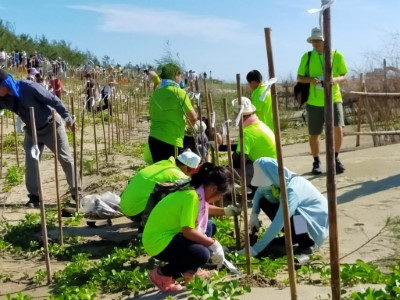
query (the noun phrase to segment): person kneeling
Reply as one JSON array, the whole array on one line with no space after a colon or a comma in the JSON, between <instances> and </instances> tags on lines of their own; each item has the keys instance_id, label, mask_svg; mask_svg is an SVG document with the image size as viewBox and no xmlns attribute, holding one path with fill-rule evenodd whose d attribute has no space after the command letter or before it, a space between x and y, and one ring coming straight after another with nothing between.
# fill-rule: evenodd
<instances>
[{"instance_id":1,"label":"person kneeling","mask_svg":"<svg viewBox=\"0 0 400 300\"><path fill-rule=\"evenodd\" d=\"M176 279L183 276L186 281L190 281L195 274L204 278L210 278L211 274L199 268L210 260L220 268L224 259L224 252L220 243L206 235L207 229L210 225L208 218L209 203L213 203L230 191L233 183L230 172L227 168L204 163L197 174L193 174L190 184L191 188L175 192L162 199L153 209L145 226L142 240L144 248L149 255L168 264L161 267L153 269L149 276L152 283L162 291L178 291L182 289L181 285L174 283Z\"/></svg>"}]
</instances>

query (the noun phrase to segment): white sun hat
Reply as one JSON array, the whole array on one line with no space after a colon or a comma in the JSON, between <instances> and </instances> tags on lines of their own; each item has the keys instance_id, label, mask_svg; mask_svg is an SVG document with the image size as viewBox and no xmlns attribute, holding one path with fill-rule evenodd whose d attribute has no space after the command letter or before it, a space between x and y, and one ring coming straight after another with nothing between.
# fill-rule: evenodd
<instances>
[{"instance_id":1,"label":"white sun hat","mask_svg":"<svg viewBox=\"0 0 400 300\"><path fill-rule=\"evenodd\" d=\"M179 155L178 154L177 158L180 162L193 169L196 169L201 161L201 157L191 151L190 149L187 149Z\"/></svg>"},{"instance_id":2,"label":"white sun hat","mask_svg":"<svg viewBox=\"0 0 400 300\"><path fill-rule=\"evenodd\" d=\"M324 41L323 35L321 29L317 27L314 27L311 32L311 36L307 38L307 42L310 43L314 40L317 40Z\"/></svg>"},{"instance_id":3,"label":"white sun hat","mask_svg":"<svg viewBox=\"0 0 400 300\"><path fill-rule=\"evenodd\" d=\"M269 177L265 174L258 163L254 163L254 172L253 177L251 181L251 185L257 187L267 187L273 185L273 183Z\"/></svg>"},{"instance_id":4,"label":"white sun hat","mask_svg":"<svg viewBox=\"0 0 400 300\"><path fill-rule=\"evenodd\" d=\"M249 115L255 112L256 111L256 107L252 104L250 99L246 97L241 97L241 101L243 108L243 115ZM238 99L233 99L235 100L232 100L233 109L235 113L239 113L241 109L240 105L239 107L239 103Z\"/></svg>"}]
</instances>

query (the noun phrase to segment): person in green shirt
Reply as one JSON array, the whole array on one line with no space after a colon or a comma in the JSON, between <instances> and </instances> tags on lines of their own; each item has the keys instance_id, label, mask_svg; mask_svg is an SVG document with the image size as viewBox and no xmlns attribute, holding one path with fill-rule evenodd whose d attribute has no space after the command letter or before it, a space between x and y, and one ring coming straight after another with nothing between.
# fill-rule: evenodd
<instances>
[{"instance_id":1,"label":"person in green shirt","mask_svg":"<svg viewBox=\"0 0 400 300\"><path fill-rule=\"evenodd\" d=\"M160 76L162 80L158 88L153 93L150 98L150 132L148 141L152 157L154 162L167 159L171 156L177 157L178 152L183 151L183 141L186 122L193 126L197 119L197 115L193 108L190 100L185 90L179 87L179 83L182 78L180 67L172 63L163 66Z\"/></svg>"},{"instance_id":2,"label":"person in green shirt","mask_svg":"<svg viewBox=\"0 0 400 300\"><path fill-rule=\"evenodd\" d=\"M231 190L233 183L230 171L226 167L215 166L210 163L204 163L196 174L193 174L190 187L170 194L161 200L152 211L145 226L142 240L145 251L151 256L166 263L164 266L153 269L149 275L150 281L162 291L178 291L182 289L181 285L174 283L176 279L183 276L186 281L190 281L194 274L208 279L212 274L199 268L210 260L218 266L222 265L224 258L224 251L220 243L206 235L209 224L208 214L225 215L227 208L219 208L211 205Z\"/></svg>"},{"instance_id":3,"label":"person in green shirt","mask_svg":"<svg viewBox=\"0 0 400 300\"><path fill-rule=\"evenodd\" d=\"M306 107L307 111L309 138L311 153L314 159L312 170L313 175L318 175L322 173L321 168L321 162L319 156L320 150L319 146L320 136L323 130L324 122L324 78L324 39L320 28L313 28L311 35L306 41L312 44L313 49L310 54L306 53L302 56L298 72L297 81L303 83L310 83L309 94ZM336 170L337 174L345 172L345 168L338 157L342 145L343 135L344 120L342 100L339 84L346 80L347 69L343 55L338 51L332 51L332 80L330 83L332 86L332 95L334 119L334 131ZM304 75L308 73L307 77Z\"/></svg>"},{"instance_id":4,"label":"person in green shirt","mask_svg":"<svg viewBox=\"0 0 400 300\"><path fill-rule=\"evenodd\" d=\"M276 151L275 136L271 129L261 121L259 119L256 114L256 107L252 104L250 99L243 97L241 98L243 109L243 126L244 148L244 152L246 160L246 182L250 183L253 173L253 162L262 157L276 158ZM241 150L240 145L240 138L239 136L236 151L233 155L233 162L235 169L240 170L240 154ZM240 107L236 98L232 102L235 113L240 113Z\"/></svg>"},{"instance_id":5,"label":"person in green shirt","mask_svg":"<svg viewBox=\"0 0 400 300\"><path fill-rule=\"evenodd\" d=\"M179 154L176 160L172 156L167 160L162 160L147 167L141 170L129 181L128 185L122 193L120 205L122 213L136 222L140 222L142 214L145 208L150 195L155 187L156 183L173 182L180 180L189 180L192 175L197 169L201 159L198 155L189 150Z\"/></svg>"},{"instance_id":6,"label":"person in green shirt","mask_svg":"<svg viewBox=\"0 0 400 300\"><path fill-rule=\"evenodd\" d=\"M261 73L257 70L252 70L247 74L246 78L249 86L252 91L251 98L251 102L256 108L256 113L257 117L273 131L274 131L274 124L272 108L272 102L271 93L266 89L269 89L268 84L269 83L263 82L263 78Z\"/></svg>"}]
</instances>

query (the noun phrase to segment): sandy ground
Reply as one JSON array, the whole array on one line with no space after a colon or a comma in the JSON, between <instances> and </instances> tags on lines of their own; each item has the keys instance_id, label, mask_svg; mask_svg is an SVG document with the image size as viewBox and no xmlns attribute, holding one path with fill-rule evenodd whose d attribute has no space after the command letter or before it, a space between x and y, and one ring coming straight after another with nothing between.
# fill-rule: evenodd
<instances>
[{"instance_id":1,"label":"sandy ground","mask_svg":"<svg viewBox=\"0 0 400 300\"><path fill-rule=\"evenodd\" d=\"M355 148L355 137L345 137L341 159L346 168L346 172L337 176L336 181L339 242L339 255L341 262L352 263L358 258L368 262L376 262L395 254L395 246L390 236L385 233L377 235L385 224L388 217L398 216L400 211L400 195L399 191L400 175L400 144L373 148L371 137L362 137L361 142L361 147ZM283 147L284 164L290 169L306 177L324 193L326 193L326 179L325 175L315 176L310 175L312 159L309 153L308 143L287 146ZM114 226L97 229L88 229L80 230L79 234L89 236L94 239L118 243L114 240L117 235L121 242L130 237L132 231L129 220L123 218L114 221ZM12 273L16 275L15 279L22 278L24 273L31 276L39 265L44 263L38 259L17 261L10 256L1 254L0 261L1 273ZM24 210L9 209L8 204L25 203L26 192L24 186L15 187L9 194L2 196L4 206L1 211L2 216L9 221L18 221L23 216ZM44 287L28 287L24 284L11 282L0 286L0 300L8 293L23 290L24 293L33 295L37 300L47 296L48 288ZM290 287L281 290L274 288L253 288L251 293L241 296L240 299L259 299L267 297L271 299L290 299ZM300 299L326 299L331 292L329 286L297 285L297 292ZM53 193L51 162L45 161L42 168L46 174L43 178L45 193ZM141 296L142 299L164 299L167 295L158 293L154 289ZM320 250L320 255L329 260L329 242L327 241ZM125 167L120 168L121 173L130 174L129 166L125 163ZM61 189L65 193L66 185L65 180L61 182ZM54 262L54 270L61 268L62 264ZM176 296L184 300L187 296L187 292ZM325 154L323 150L321 157L325 169ZM71 228L67 234L73 235L77 229ZM93 177L86 184L95 182L99 177ZM107 296L102 299L116 299L116 296ZM139 162L133 159L128 165ZM49 234L57 237L56 231ZM324 140L321 145L324 150ZM268 224L265 218L264 224Z\"/></svg>"}]
</instances>

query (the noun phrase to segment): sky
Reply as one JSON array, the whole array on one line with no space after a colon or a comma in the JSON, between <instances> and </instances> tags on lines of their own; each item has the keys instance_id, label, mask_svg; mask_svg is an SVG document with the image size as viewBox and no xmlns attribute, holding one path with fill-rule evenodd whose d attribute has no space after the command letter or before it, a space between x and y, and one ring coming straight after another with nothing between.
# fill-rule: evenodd
<instances>
[{"instance_id":1,"label":"sky","mask_svg":"<svg viewBox=\"0 0 400 300\"><path fill-rule=\"evenodd\" d=\"M63 40L71 43L72 47L84 51L89 50L101 60L107 54L114 62L124 65L130 62L135 65L141 63L154 65L156 59L160 59L169 48L173 54L178 53L187 70L194 70L199 73L212 71L212 77L231 82L235 82L236 74L240 74L243 82L249 70L257 69L268 79L268 67L265 42L264 28L271 28L271 38L275 75L280 80L295 79L302 54L310 50L312 46L305 41L311 35L311 28L319 26L319 13L310 14L307 10L321 7L320 0L160 0L42 0L38 1L14 0L0 0L0 19L11 24L16 34L28 34L32 37L46 36L50 40ZM380 66L383 58L390 57L389 62L398 66L400 59L400 0L335 0L331 7L331 16L332 48L343 52L350 74Z\"/></svg>"}]
</instances>

